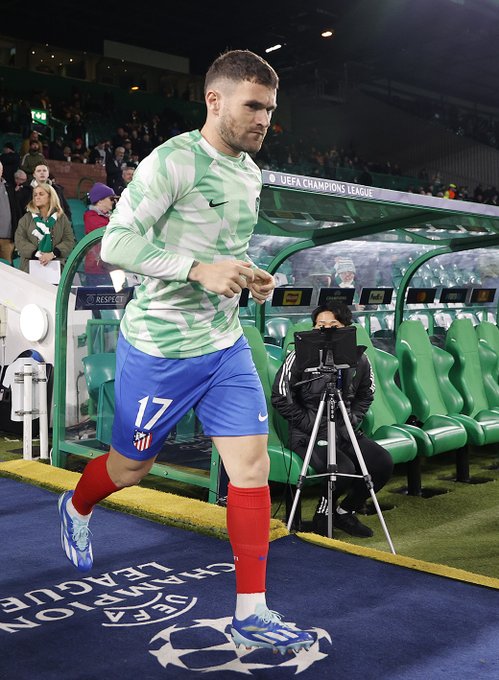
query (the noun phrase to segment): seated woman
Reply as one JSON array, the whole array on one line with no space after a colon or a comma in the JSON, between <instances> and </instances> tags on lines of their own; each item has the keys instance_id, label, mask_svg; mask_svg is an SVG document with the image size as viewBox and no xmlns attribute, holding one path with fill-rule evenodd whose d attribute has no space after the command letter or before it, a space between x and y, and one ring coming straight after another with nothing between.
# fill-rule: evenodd
<instances>
[{"instance_id":1,"label":"seated woman","mask_svg":"<svg viewBox=\"0 0 499 680\"><path fill-rule=\"evenodd\" d=\"M302 373L297 369L294 350L288 356L276 376L272 390L272 404L289 423L291 447L301 458L305 457L322 395L331 374ZM378 444L367 437L358 428L373 399L375 389L372 369L368 358L360 349L356 368L339 369L337 383L340 388L363 457L372 479L375 492L380 490L392 476L393 464L390 454ZM342 499L333 513L333 526L353 536L370 537L373 533L371 529L359 521L356 514L363 506L370 494L364 478L338 477L335 482L334 501ZM358 460L339 410L336 419L336 462L340 473L362 475ZM343 328L352 324L352 315L350 309L342 303L331 302L316 308L312 313L313 329L330 328ZM325 408L310 462L317 473L327 473L327 415ZM327 536L328 497L326 476L313 521L313 531ZM301 385L295 384L303 380L308 381Z\"/></svg>"},{"instance_id":2,"label":"seated woman","mask_svg":"<svg viewBox=\"0 0 499 680\"><path fill-rule=\"evenodd\" d=\"M44 182L33 189L33 198L27 206L27 212L19 221L15 234L15 247L21 258L20 269L25 272L29 273L29 260L38 260L42 266L46 266L51 260L58 259L63 264L75 245L75 240L71 223L63 211L57 194L54 188Z\"/></svg>"}]
</instances>

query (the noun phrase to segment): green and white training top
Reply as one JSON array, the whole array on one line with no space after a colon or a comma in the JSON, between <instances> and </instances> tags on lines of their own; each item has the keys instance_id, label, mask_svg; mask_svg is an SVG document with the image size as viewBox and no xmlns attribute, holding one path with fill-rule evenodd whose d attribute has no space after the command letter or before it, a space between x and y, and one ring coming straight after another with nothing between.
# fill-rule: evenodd
<instances>
[{"instance_id":1,"label":"green and white training top","mask_svg":"<svg viewBox=\"0 0 499 680\"><path fill-rule=\"evenodd\" d=\"M106 262L145 277L126 309L121 325L124 336L131 345L147 354L172 358L185 358L202 355L232 346L242 333L238 316L238 296L229 298L207 291L198 283L186 281L194 259L204 263L213 263L228 259L249 260L246 253L257 219L261 180L260 170L246 153L233 157L218 152L195 130L172 138L155 149L139 165L130 184L123 193L106 229L102 242L101 257Z\"/></svg>"}]
</instances>

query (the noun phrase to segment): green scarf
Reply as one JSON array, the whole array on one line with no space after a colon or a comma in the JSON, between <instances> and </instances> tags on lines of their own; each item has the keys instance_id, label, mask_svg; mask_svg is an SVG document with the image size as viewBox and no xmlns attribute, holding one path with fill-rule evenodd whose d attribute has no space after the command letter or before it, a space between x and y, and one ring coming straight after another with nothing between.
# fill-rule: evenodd
<instances>
[{"instance_id":1,"label":"green scarf","mask_svg":"<svg viewBox=\"0 0 499 680\"><path fill-rule=\"evenodd\" d=\"M45 219L40 214L32 213L33 220L35 224L35 228L32 232L39 241L38 252L41 253L45 253L52 252L53 250L52 230L57 220L57 212Z\"/></svg>"}]
</instances>

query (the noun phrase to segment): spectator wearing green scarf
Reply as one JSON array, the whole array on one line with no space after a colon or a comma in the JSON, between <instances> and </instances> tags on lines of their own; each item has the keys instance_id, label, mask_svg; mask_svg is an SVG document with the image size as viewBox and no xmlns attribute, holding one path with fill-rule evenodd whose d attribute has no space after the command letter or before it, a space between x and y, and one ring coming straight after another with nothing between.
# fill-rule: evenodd
<instances>
[{"instance_id":1,"label":"spectator wearing green scarf","mask_svg":"<svg viewBox=\"0 0 499 680\"><path fill-rule=\"evenodd\" d=\"M71 224L69 220L62 209L57 193L50 184L39 184L33 190L33 197L27 208L27 212L20 220L15 235L15 246L21 258L21 263L20 267L22 271L29 272L29 260L38 259L43 266L55 258L60 259L63 264L75 245L75 240Z\"/></svg>"}]
</instances>

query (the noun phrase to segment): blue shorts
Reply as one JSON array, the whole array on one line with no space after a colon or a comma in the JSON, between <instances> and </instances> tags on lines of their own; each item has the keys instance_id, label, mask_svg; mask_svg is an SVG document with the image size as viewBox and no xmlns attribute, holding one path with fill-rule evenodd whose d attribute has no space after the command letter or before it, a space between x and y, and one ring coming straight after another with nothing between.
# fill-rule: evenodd
<instances>
[{"instance_id":1,"label":"blue shorts","mask_svg":"<svg viewBox=\"0 0 499 680\"><path fill-rule=\"evenodd\" d=\"M268 415L266 401L262 386L252 359L251 351L244 336L238 339L232 347L198 357L179 359L153 357L134 348L120 334L116 352L115 413L112 436L112 446L124 456L139 460L145 460L158 455L171 430L192 407L203 426L204 434L208 436L231 436L268 434Z\"/></svg>"}]
</instances>

